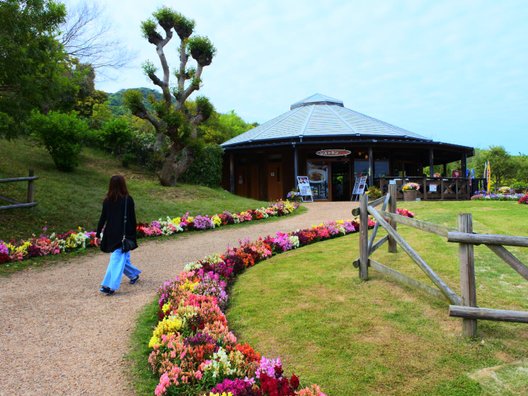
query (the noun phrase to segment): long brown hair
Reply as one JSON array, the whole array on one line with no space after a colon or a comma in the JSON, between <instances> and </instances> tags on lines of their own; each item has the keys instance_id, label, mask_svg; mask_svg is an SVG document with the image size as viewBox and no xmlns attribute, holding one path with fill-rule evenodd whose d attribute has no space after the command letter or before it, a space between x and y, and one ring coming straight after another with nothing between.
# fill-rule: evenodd
<instances>
[{"instance_id":1,"label":"long brown hair","mask_svg":"<svg viewBox=\"0 0 528 396\"><path fill-rule=\"evenodd\" d=\"M105 200L112 201L116 201L119 199L128 195L128 192L126 184L125 179L122 175L115 175L111 177L109 184L109 188Z\"/></svg>"}]
</instances>

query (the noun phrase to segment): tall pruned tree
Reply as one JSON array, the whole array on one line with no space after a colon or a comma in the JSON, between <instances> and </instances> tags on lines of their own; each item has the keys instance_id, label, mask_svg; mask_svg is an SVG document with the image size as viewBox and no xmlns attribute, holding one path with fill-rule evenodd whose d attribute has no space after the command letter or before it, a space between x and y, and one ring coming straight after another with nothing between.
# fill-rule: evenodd
<instances>
[{"instance_id":1,"label":"tall pruned tree","mask_svg":"<svg viewBox=\"0 0 528 396\"><path fill-rule=\"evenodd\" d=\"M140 91L128 91L125 96L125 102L133 114L138 117L149 121L156 130L160 149L164 140L168 137L170 145L161 169L158 175L162 185L169 186L174 186L181 174L185 172L193 161L193 153L189 143L197 139L197 126L208 119L214 109L208 99L202 96L197 97L194 106L186 106L186 102L195 91L199 90L202 82L203 69L211 64L216 51L214 46L207 37L193 35L195 25L194 21L167 7L162 7L153 13L153 18L144 21L141 26L144 37L155 46L161 67L159 76L158 69L152 62L148 61L143 66L145 74L149 77L152 82L162 90L163 97L160 101L150 97L155 111L150 111L145 107ZM179 39L179 66L175 72L176 83L173 87L170 80L171 73L164 49L173 38L175 32ZM188 65L191 57L195 60L196 66Z\"/></svg>"}]
</instances>

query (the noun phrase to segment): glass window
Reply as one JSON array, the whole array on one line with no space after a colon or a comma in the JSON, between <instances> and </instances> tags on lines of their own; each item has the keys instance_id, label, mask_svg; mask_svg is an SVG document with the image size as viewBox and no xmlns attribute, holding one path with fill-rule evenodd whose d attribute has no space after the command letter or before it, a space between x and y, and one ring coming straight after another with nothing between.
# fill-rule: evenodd
<instances>
[{"instance_id":1,"label":"glass window","mask_svg":"<svg viewBox=\"0 0 528 396\"><path fill-rule=\"evenodd\" d=\"M375 178L384 177L389 175L389 161L385 160L376 160L375 163L374 168L375 174Z\"/></svg>"},{"instance_id":2,"label":"glass window","mask_svg":"<svg viewBox=\"0 0 528 396\"><path fill-rule=\"evenodd\" d=\"M354 160L354 175L357 177L361 176L365 176L369 174L369 161L367 160Z\"/></svg>"}]
</instances>

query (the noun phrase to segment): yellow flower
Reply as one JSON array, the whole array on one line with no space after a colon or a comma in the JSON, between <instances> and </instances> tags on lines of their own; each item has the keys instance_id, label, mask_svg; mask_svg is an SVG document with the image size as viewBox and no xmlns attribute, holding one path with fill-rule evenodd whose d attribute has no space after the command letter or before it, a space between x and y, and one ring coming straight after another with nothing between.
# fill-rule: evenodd
<instances>
[{"instance_id":1,"label":"yellow flower","mask_svg":"<svg viewBox=\"0 0 528 396\"><path fill-rule=\"evenodd\" d=\"M192 292L198 284L200 282L192 282L187 279L184 283L179 286L179 289L183 291L187 290Z\"/></svg>"},{"instance_id":2,"label":"yellow flower","mask_svg":"<svg viewBox=\"0 0 528 396\"><path fill-rule=\"evenodd\" d=\"M162 307L162 312L166 314L169 311L171 307L170 302L165 303Z\"/></svg>"},{"instance_id":3,"label":"yellow flower","mask_svg":"<svg viewBox=\"0 0 528 396\"><path fill-rule=\"evenodd\" d=\"M194 221L194 217L190 216L187 218L188 223L189 222L193 222Z\"/></svg>"},{"instance_id":4,"label":"yellow flower","mask_svg":"<svg viewBox=\"0 0 528 396\"><path fill-rule=\"evenodd\" d=\"M154 348L156 346L160 345L161 341L158 337L154 336L152 336L149 342L148 347L150 348Z\"/></svg>"},{"instance_id":5,"label":"yellow flower","mask_svg":"<svg viewBox=\"0 0 528 396\"><path fill-rule=\"evenodd\" d=\"M220 226L222 223L222 221L218 215L214 215L211 219L214 225L216 226Z\"/></svg>"},{"instance_id":6,"label":"yellow flower","mask_svg":"<svg viewBox=\"0 0 528 396\"><path fill-rule=\"evenodd\" d=\"M177 225L179 225L181 222L181 217L176 217L172 219L171 222Z\"/></svg>"},{"instance_id":7,"label":"yellow flower","mask_svg":"<svg viewBox=\"0 0 528 396\"><path fill-rule=\"evenodd\" d=\"M182 320L177 316L169 316L171 317L166 317L161 321L157 325L153 332L153 334L149 342L149 346L150 348L161 343L161 336L164 335L174 334L180 330L182 326Z\"/></svg>"}]
</instances>

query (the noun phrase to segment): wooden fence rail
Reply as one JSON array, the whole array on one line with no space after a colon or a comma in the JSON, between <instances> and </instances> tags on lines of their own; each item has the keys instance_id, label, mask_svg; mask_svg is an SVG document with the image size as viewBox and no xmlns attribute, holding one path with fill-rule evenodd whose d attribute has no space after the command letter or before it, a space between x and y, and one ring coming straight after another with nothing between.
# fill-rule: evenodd
<instances>
[{"instance_id":1,"label":"wooden fence rail","mask_svg":"<svg viewBox=\"0 0 528 396\"><path fill-rule=\"evenodd\" d=\"M405 285L416 288L436 297L445 298L450 302L449 315L463 319L462 325L463 335L472 337L476 336L478 319L528 323L528 312L483 308L477 306L477 289L475 275L474 245L484 244L486 246L528 281L528 267L502 245L528 247L528 237L473 233L471 214L460 214L458 218L458 230L453 230L441 225L409 218L397 214L397 194L396 185L389 185L389 192L386 196L369 203L366 195L360 196L360 208L353 210L353 214L360 217L360 258L354 262L354 266L359 268L360 278L367 281L369 267ZM460 278L461 296L457 295L433 270L425 261L401 236L397 231L398 223L441 236L449 242L459 243ZM417 280L413 279L370 258L371 255L388 240L388 252L396 252L396 245L400 246L428 277L438 289L433 288ZM369 239L368 220L369 214L377 221ZM383 227L388 234L374 243L379 227ZM380 211L374 207L383 204ZM388 205L390 210L386 211Z\"/></svg>"},{"instance_id":2,"label":"wooden fence rail","mask_svg":"<svg viewBox=\"0 0 528 396\"><path fill-rule=\"evenodd\" d=\"M9 205L0 206L0 210L19 208L24 208L36 206L38 204L34 200L34 181L39 177L34 175L34 171L30 168L28 177L8 178L0 179L0 183L19 182L23 182L27 181L28 183L26 198L26 202L20 202L11 198L0 195L0 200L10 203Z\"/></svg>"}]
</instances>

